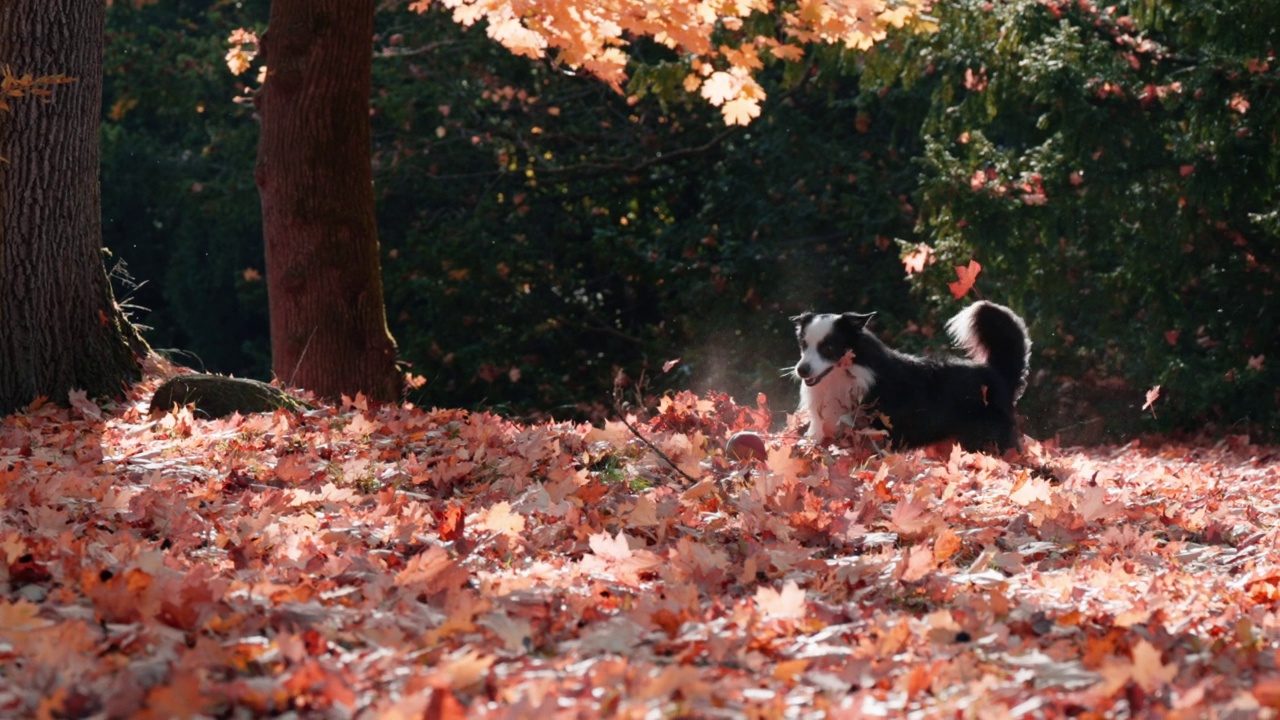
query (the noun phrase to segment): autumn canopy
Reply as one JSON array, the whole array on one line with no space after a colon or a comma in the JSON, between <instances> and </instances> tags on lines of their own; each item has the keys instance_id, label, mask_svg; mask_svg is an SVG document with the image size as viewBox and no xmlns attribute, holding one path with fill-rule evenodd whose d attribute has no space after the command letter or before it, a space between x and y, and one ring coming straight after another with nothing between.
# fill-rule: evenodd
<instances>
[{"instance_id":1,"label":"autumn canopy","mask_svg":"<svg viewBox=\"0 0 1280 720\"><path fill-rule=\"evenodd\" d=\"M783 11L767 0L732 0L695 2L615 0L542 0L515 2L500 0L439 0L464 27L485 19L489 36L515 53L538 59L550 54L565 67L587 71L619 90L625 80L629 37L647 37L690 58L692 71L683 85L721 109L726 124L745 125L760 114L760 103L767 94L752 74L763 67L764 56L791 61L803 57L802 43L832 43L863 50L884 37L886 27L900 27L911 21L924 23L920 14L929 5L924 0L827 2L820 0L804 0ZM431 0L416 0L410 8L424 13L434 4ZM772 14L767 24L757 21Z\"/></svg>"}]
</instances>

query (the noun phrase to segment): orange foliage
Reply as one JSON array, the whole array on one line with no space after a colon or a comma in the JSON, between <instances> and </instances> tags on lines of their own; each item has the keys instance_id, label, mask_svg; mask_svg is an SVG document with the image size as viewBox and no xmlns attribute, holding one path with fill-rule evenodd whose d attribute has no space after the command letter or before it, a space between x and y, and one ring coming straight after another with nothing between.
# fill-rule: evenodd
<instances>
[{"instance_id":1,"label":"orange foliage","mask_svg":"<svg viewBox=\"0 0 1280 720\"><path fill-rule=\"evenodd\" d=\"M11 98L20 98L28 96L45 98L52 95L51 88L57 85L75 82L75 79L60 74L37 77L29 73L20 76L13 74L9 65L0 67L0 111L9 111L11 108L8 101Z\"/></svg>"},{"instance_id":2,"label":"orange foliage","mask_svg":"<svg viewBox=\"0 0 1280 720\"><path fill-rule=\"evenodd\" d=\"M556 61L572 69L587 71L620 90L626 77L627 47L634 38L648 37L687 58L693 71L684 82L687 91L696 92L720 109L727 124L745 125L758 115L765 92L752 75L763 67L762 54L787 61L801 60L807 43L839 44L852 49L866 49L884 37L887 28L914 23L925 29L930 25L924 16L930 0L849 0L802 0L783 9L769 0L503 0L437 0L464 27L484 19L490 37L517 54L539 59L553 52ZM746 21L759 14L774 16L775 34L755 35L745 31ZM423 13L437 3L432 0L416 0L409 7Z\"/></svg>"}]
</instances>

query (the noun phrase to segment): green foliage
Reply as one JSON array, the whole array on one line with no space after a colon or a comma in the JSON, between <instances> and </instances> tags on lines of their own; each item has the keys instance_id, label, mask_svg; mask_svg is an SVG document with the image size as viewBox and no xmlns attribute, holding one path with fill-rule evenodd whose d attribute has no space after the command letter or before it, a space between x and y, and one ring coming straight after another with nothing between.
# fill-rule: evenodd
<instances>
[{"instance_id":1,"label":"green foliage","mask_svg":"<svg viewBox=\"0 0 1280 720\"><path fill-rule=\"evenodd\" d=\"M1244 425L1277 431L1276 248L1280 246L1276 5L1262 2L1123 3L1102 10L1080 0L939 3L937 34L893 36L868 56L814 47L804 63L773 62L760 76L770 95L763 115L748 128L726 129L717 111L682 90L688 66L662 47L638 42L629 99L553 63L513 57L476 28L465 32L440 13L417 15L389 2L374 40L374 162L389 316L404 359L429 380L413 400L446 407L494 407L513 414L599 417L620 390L628 400L673 388L726 391L744 400L765 391L777 413L792 408L796 389L779 372L795 360L788 316L807 309L877 311L877 330L906 349L939 348L938 321L961 307L945 290L956 266L977 258L984 266L977 290L1024 313L1034 335L1033 386L1022 407L1034 434L1098 440L1101 431ZM234 27L262 28L268 3L206 0L110 9L103 153L107 244L145 284L134 295L155 345L187 348L210 370L265 378L269 365L258 200L252 177L257 133L250 106L231 102L245 87L224 67L225 38ZM932 245L938 261L906 284L895 239ZM1147 388L1163 387L1154 414L1140 410Z\"/></svg>"},{"instance_id":2,"label":"green foliage","mask_svg":"<svg viewBox=\"0 0 1280 720\"><path fill-rule=\"evenodd\" d=\"M101 153L104 242L140 284L120 291L135 321L151 329L146 334L153 347L175 351L175 359L194 367L266 379L270 367L259 202L253 174L258 132L249 106L232 102L244 92L243 82L229 74L223 60L229 31L265 17L269 0L231 4L210 0L203 2L162 3L136 9L133 3L113 3L108 14Z\"/></svg>"},{"instance_id":3,"label":"green foliage","mask_svg":"<svg viewBox=\"0 0 1280 720\"><path fill-rule=\"evenodd\" d=\"M684 94L681 84L689 69L666 59L636 71L632 101L593 81L510 56L475 30L461 34L443 17L432 15L383 35L407 61L378 61L375 129L389 315L405 356L429 379L422 401L447 405L501 404L512 411L598 416L611 401L616 378L632 392L691 387L728 390L749 398L763 390L786 410L796 390L778 369L795 361L789 316L810 307L899 309L907 296L890 237L909 231L913 218L901 199L912 188L914 170L895 160L915 153L913 135L897 141L888 122L860 128L858 117L894 100L832 102L832 97L856 97L856 79L839 75L782 88L783 68L776 68L773 110L747 129L726 130L716 110ZM677 357L682 362L666 375L660 366Z\"/></svg>"},{"instance_id":4,"label":"green foliage","mask_svg":"<svg viewBox=\"0 0 1280 720\"><path fill-rule=\"evenodd\" d=\"M1037 349L1033 366L1042 371L1029 402L1041 416L1069 424L1070 417L1054 417L1054 408L1075 412L1081 383L1094 386L1094 402L1115 428L1136 429L1146 388L1162 386L1156 417L1147 415L1144 427L1188 427L1210 421L1277 428L1280 376L1276 289L1277 130L1280 113L1275 54L1280 8L1274 4L1215 1L1177 4L1127 3L1100 10L1085 2L950 3L937 7L941 30L936 36L905 38L900 52L879 53L869 73L881 86L926 88L932 99L923 134L920 234L935 247L939 262L920 277L917 288L938 307L955 308L944 288L953 266L977 257L986 270L980 285L1028 315Z\"/></svg>"},{"instance_id":5,"label":"green foliage","mask_svg":"<svg viewBox=\"0 0 1280 720\"><path fill-rule=\"evenodd\" d=\"M764 391L786 410L795 391L778 369L794 361L789 315L810 308L878 308L889 319L904 307L907 291L889 238L910 231L913 169L900 161L916 153L915 138L871 117L902 94L856 102L857 80L842 60L826 72L777 66L772 77L775 109L751 127L728 132L716 111L681 90L687 69L656 45L639 49L654 61L635 73L632 102L594 80L509 55L477 29L465 32L443 15L393 11L380 13L374 68L375 170L389 318L403 358L430 381L413 399L445 407L495 407L514 414L599 417L611 402L619 375L630 399L670 388L715 388L749 397ZM189 349L208 370L265 378L269 366L263 282L245 278L261 266L258 202L251 175L257 132L248 107L230 102L245 89L223 64L229 30L265 19L266 2L231 12L220 2L111 10L104 153L104 193L108 244L145 283L134 295L155 346ZM675 357L682 361L668 374L660 366Z\"/></svg>"}]
</instances>

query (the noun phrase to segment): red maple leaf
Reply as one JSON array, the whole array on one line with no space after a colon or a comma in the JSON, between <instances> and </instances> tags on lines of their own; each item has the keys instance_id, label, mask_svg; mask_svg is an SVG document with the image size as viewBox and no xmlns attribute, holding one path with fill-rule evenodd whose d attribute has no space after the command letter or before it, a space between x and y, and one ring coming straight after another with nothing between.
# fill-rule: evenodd
<instances>
[{"instance_id":1,"label":"red maple leaf","mask_svg":"<svg viewBox=\"0 0 1280 720\"><path fill-rule=\"evenodd\" d=\"M964 297L974 285L977 277L981 270L981 265L975 260L971 260L967 266L955 266L955 270L958 278L956 282L948 283L948 286L953 296L957 299Z\"/></svg>"}]
</instances>

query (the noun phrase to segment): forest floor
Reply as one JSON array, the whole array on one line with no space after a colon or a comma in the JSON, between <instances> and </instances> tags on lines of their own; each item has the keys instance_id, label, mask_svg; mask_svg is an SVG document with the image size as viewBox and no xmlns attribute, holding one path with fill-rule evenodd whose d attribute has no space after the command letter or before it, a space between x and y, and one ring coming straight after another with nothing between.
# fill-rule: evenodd
<instances>
[{"instance_id":1,"label":"forest floor","mask_svg":"<svg viewBox=\"0 0 1280 720\"><path fill-rule=\"evenodd\" d=\"M1246 717L1273 716L1280 705L1280 549L1280 451L1238 436L1196 445L1156 443L1069 449L1033 442L1015 462L957 450L880 455L858 447L816 448L767 431L769 412L719 396L674 395L651 417L603 425L516 424L490 414L365 404L205 421L184 410L150 418L146 406L158 380L151 379L108 407L73 396L70 409L39 403L0 422L0 715L7 717L452 717ZM738 430L756 430L766 438L767 458L737 460L724 455L725 439Z\"/></svg>"}]
</instances>

